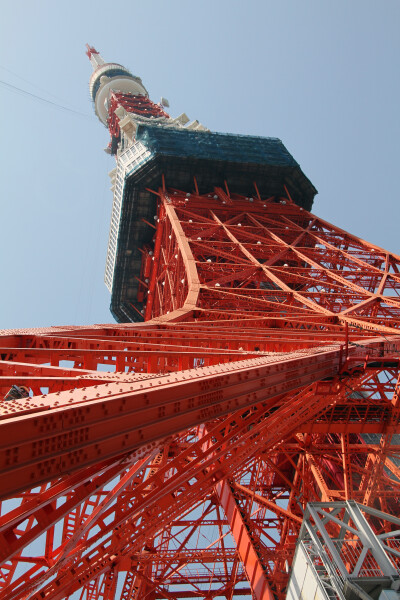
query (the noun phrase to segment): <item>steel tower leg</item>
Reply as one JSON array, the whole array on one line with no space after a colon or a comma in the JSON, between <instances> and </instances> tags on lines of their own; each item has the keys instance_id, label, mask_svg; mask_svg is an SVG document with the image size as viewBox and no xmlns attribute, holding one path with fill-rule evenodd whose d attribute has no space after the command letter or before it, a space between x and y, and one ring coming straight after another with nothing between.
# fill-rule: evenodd
<instances>
[{"instance_id":1,"label":"steel tower leg","mask_svg":"<svg viewBox=\"0 0 400 600\"><path fill-rule=\"evenodd\" d=\"M248 198L216 187L211 195L164 188L157 191L158 213L149 280L139 283L146 298L146 323L6 331L0 337L0 384L4 400L0 405L0 493L2 500L0 523L0 599L60 600L76 593L83 600L100 599L223 597L284 598L299 529L307 502L355 500L374 509L399 515L400 463L398 382L400 339L400 258L327 223L291 202L290 197Z\"/></svg>"}]
</instances>

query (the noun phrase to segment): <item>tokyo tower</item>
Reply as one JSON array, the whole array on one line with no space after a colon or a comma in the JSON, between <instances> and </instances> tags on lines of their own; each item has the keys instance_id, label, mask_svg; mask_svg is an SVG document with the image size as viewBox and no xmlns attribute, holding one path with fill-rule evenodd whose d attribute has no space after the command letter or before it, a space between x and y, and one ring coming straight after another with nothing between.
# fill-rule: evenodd
<instances>
[{"instance_id":1,"label":"tokyo tower","mask_svg":"<svg viewBox=\"0 0 400 600\"><path fill-rule=\"evenodd\" d=\"M400 317L400 258L311 214L315 188L279 139L216 133L184 115L169 117L167 100L152 102L141 79L119 64L105 62L94 48L87 46L93 70L89 86L96 114L112 136L107 151L117 159L111 174L113 201L105 276L116 324L1 331L0 474L0 600L90 600L227 599L284 600L302 525L314 503L366 507L368 527L387 541L399 524L385 525L382 514L400 517L400 401L399 397ZM330 529L347 541L338 508L331 513ZM358 546L352 539L339 557L348 566ZM390 581L399 565L400 547L386 541L396 562ZM359 552L354 569L369 557L367 550ZM378 572L376 557L370 560L370 572ZM354 535L356 517L347 518Z\"/></svg>"}]
</instances>

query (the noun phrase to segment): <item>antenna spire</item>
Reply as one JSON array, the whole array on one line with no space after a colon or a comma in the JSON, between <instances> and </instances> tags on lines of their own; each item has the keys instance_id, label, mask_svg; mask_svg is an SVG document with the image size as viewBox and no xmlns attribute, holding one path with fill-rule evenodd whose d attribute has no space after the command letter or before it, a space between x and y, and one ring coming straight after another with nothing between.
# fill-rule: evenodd
<instances>
[{"instance_id":1,"label":"antenna spire","mask_svg":"<svg viewBox=\"0 0 400 600\"><path fill-rule=\"evenodd\" d=\"M104 60L98 52L93 46L89 46L89 44L85 44L87 49L86 54L88 57L94 69L106 63Z\"/></svg>"}]
</instances>

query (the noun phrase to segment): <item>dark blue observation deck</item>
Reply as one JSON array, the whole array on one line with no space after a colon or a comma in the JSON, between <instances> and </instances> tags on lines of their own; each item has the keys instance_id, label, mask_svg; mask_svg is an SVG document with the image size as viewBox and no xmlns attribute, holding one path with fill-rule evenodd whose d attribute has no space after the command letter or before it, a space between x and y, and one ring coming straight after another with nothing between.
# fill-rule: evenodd
<instances>
[{"instance_id":1,"label":"dark blue observation deck","mask_svg":"<svg viewBox=\"0 0 400 600\"><path fill-rule=\"evenodd\" d=\"M146 156L144 160L133 161L131 169L127 168L123 176L117 233L114 246L115 250L112 272L112 286L111 311L118 322L140 321L139 313L132 307L132 303L140 311L142 305L136 304L135 299L138 284L135 278L140 275L141 255L138 249L151 242L155 230L144 223L143 218L153 223L153 218L156 213L156 197L145 188L157 189L161 186L163 173L167 186L193 193L195 175L200 194L213 191L215 186L223 186L226 180L231 192L250 196L254 195L254 181L262 197L285 195L284 186L288 189L293 201L310 211L317 191L298 164L279 139L209 132L202 132L148 125L139 125L136 134L136 139L145 151Z\"/></svg>"}]
</instances>

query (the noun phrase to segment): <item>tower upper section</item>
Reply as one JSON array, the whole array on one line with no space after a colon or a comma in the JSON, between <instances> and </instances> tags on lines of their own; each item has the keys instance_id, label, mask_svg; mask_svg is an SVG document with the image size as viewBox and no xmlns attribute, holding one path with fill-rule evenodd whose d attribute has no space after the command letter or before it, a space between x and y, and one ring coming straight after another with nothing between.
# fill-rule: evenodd
<instances>
[{"instance_id":1,"label":"tower upper section","mask_svg":"<svg viewBox=\"0 0 400 600\"><path fill-rule=\"evenodd\" d=\"M228 212L231 217L238 211L251 212L257 204L261 212L267 212L271 203L285 205L288 198L301 207L310 209L316 190L279 139L209 132L197 119L191 122L184 113L174 119L164 111L165 99L157 104L151 100L140 78L133 75L124 67L116 63L106 63L94 48L88 47L87 54L94 69L90 82L90 91L98 117L110 132L111 140L106 151L116 156L116 168L110 173L113 193L113 201L105 276L105 282L111 293L111 311L118 321L136 321L166 314L166 305L154 309L154 287L167 290L164 272L178 272L175 268L180 255L175 249L168 260L164 257L176 233L162 234L161 217L161 192L153 194L149 190L161 190L167 205L193 210L197 201L202 211L203 205L213 204L216 211ZM188 290L187 282L184 275L175 281L176 287L171 292L175 310L187 303L184 297ZM202 245L203 235L196 234L192 218L188 221L190 232L188 244L199 242L207 270L217 268ZM229 241L224 252L225 261L230 258L231 247ZM159 257L164 269L161 275L157 272ZM205 216L206 223L212 223L214 217ZM208 289L209 283L207 278L201 283ZM261 241L256 237L257 252Z\"/></svg>"},{"instance_id":2,"label":"tower upper section","mask_svg":"<svg viewBox=\"0 0 400 600\"><path fill-rule=\"evenodd\" d=\"M137 129L140 124L150 124L163 127L178 129L185 127L190 130L203 131L207 130L197 119L190 123L186 114L182 114L175 118L171 118L164 110L164 106L169 106L168 101L162 98L159 104L153 102L142 82L141 78L134 75L123 66L117 63L106 63L99 53L92 47L87 45L87 53L94 70L90 79L89 87L96 114L100 120L109 130L111 137L110 145L104 150L112 154L116 154L120 151L124 151L134 143Z\"/></svg>"},{"instance_id":3,"label":"tower upper section","mask_svg":"<svg viewBox=\"0 0 400 600\"><path fill-rule=\"evenodd\" d=\"M118 90L118 92L135 96L143 96L148 98L148 93L142 82L141 78L133 75L127 68L117 63L106 63L97 50L87 44L87 54L94 69L89 82L89 88L91 97L94 103L95 112L99 119L106 127L108 126L109 106L109 95L112 90Z\"/></svg>"}]
</instances>

